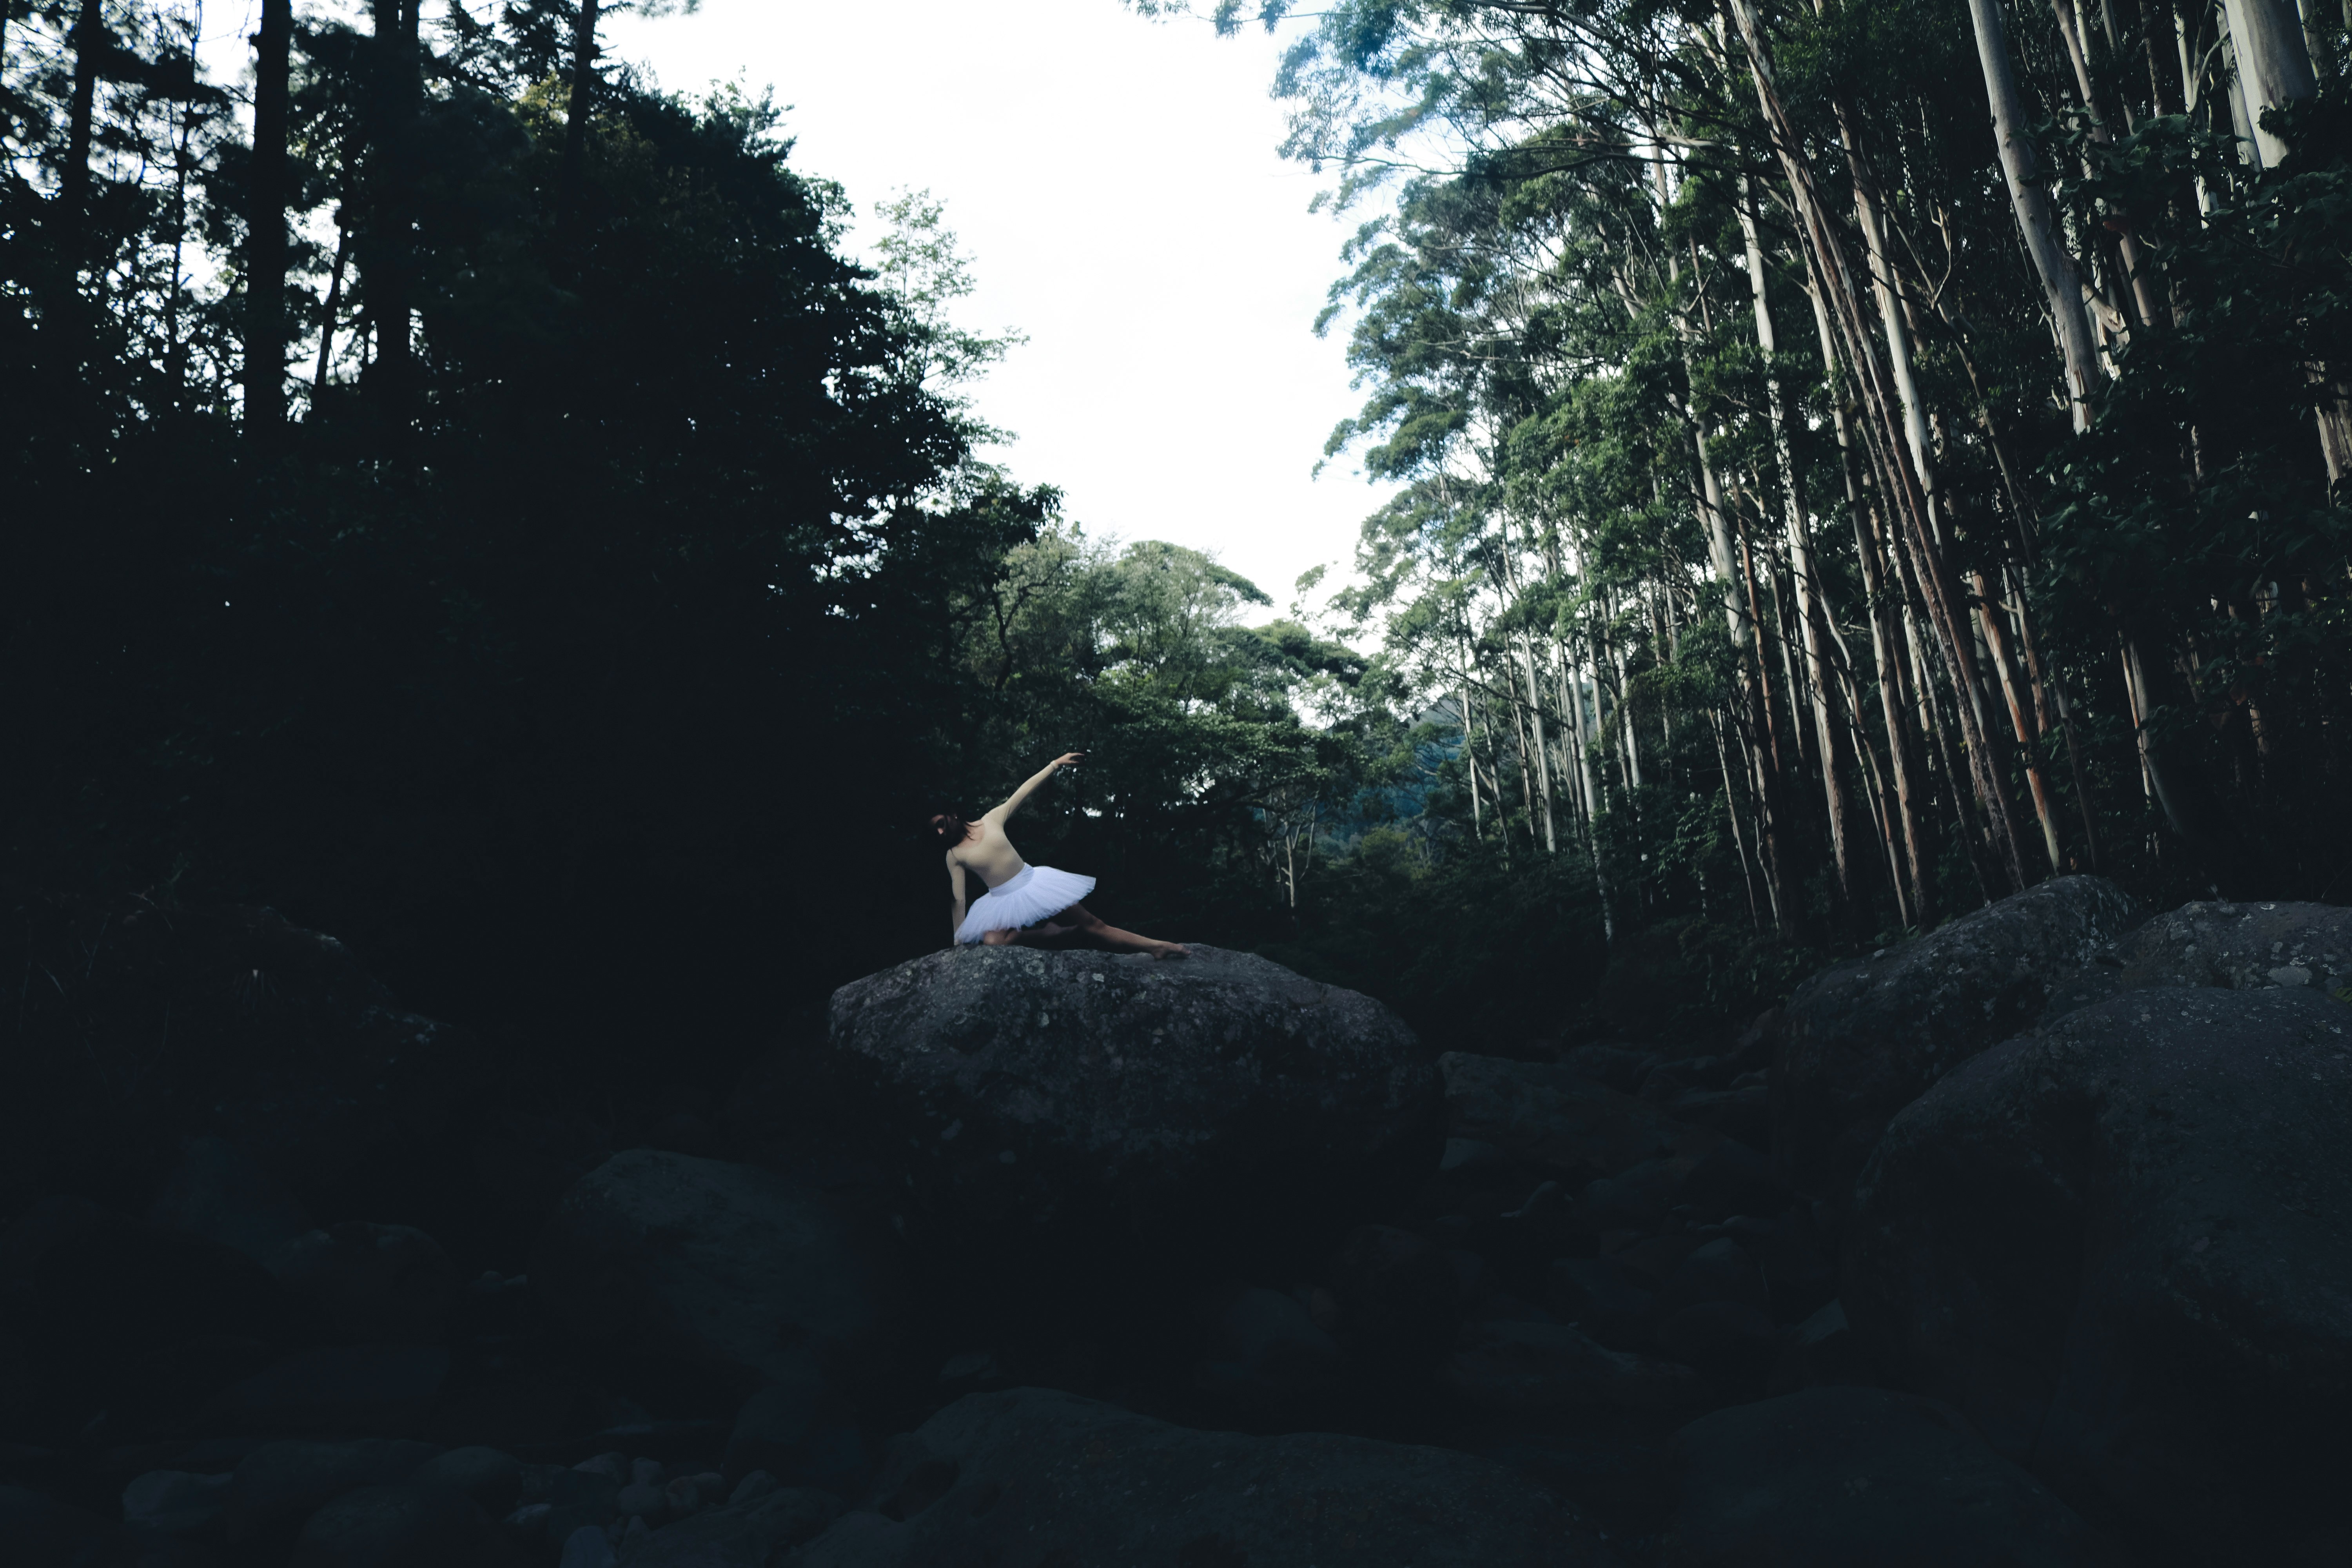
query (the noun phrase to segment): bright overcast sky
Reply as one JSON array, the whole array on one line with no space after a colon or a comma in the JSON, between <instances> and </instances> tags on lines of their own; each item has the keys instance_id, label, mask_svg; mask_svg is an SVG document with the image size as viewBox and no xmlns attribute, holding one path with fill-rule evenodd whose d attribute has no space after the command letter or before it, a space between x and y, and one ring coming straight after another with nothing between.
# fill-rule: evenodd
<instances>
[{"instance_id":1,"label":"bright overcast sky","mask_svg":"<svg viewBox=\"0 0 2352 1568\"><path fill-rule=\"evenodd\" d=\"M1211 552L1288 607L1297 576L1318 563L1347 574L1360 521L1383 499L1346 457L1312 477L1329 430L1360 405L1344 362L1344 324L1321 340L1311 330L1354 222L1307 210L1322 179L1277 157L1284 111L1267 94L1281 42L1255 27L1221 40L1202 20L1146 21L1116 0L704 0L694 15L608 22L606 52L646 69L663 88L693 95L718 79L774 89L800 170L841 183L863 216L899 189L929 189L972 260L979 287L961 316L968 329L1028 335L973 393L979 415L1017 438L990 454L1022 482L1058 485L1070 515L1097 536L1167 540ZM254 0L215 0L205 11L205 58L224 75L249 70Z\"/></svg>"},{"instance_id":2,"label":"bright overcast sky","mask_svg":"<svg viewBox=\"0 0 2352 1568\"><path fill-rule=\"evenodd\" d=\"M1212 552L1287 606L1298 574L1322 562L1346 572L1360 521L1381 499L1346 458L1310 477L1330 428L1355 409L1340 331L1320 341L1310 331L1351 224L1307 211L1320 181L1276 155L1284 112L1267 95L1279 44L1257 29L1220 40L1203 21L1149 22L1108 0L705 0L697 15L618 22L606 32L607 52L650 68L663 88L693 93L717 79L774 89L801 170L840 182L863 213L899 188L929 188L973 260L979 286L962 318L975 331L1016 328L1029 336L975 393L979 414L1018 437L992 456L1022 481L1062 487L1070 514L1097 534L1168 540Z\"/></svg>"}]
</instances>

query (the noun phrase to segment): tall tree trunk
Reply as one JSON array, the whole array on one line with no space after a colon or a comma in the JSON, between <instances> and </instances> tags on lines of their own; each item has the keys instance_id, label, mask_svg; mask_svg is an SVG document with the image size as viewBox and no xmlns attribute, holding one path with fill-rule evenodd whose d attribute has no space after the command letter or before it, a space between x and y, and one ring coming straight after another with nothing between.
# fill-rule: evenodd
<instances>
[{"instance_id":1,"label":"tall tree trunk","mask_svg":"<svg viewBox=\"0 0 2352 1568\"><path fill-rule=\"evenodd\" d=\"M1969 0L1974 34L1991 110L1996 142L2016 218L2042 289L2059 337L2074 426L2079 433L2090 426L2089 395L2096 374L2097 351L2084 308L2079 270L2056 235L2048 197L2041 184L2034 152L2027 134L2035 119L2019 89L2008 54L1999 0Z\"/></svg>"},{"instance_id":2,"label":"tall tree trunk","mask_svg":"<svg viewBox=\"0 0 2352 1568\"><path fill-rule=\"evenodd\" d=\"M111 40L104 23L100 0L84 0L70 35L74 51L68 110L68 144L59 188L60 242L58 257L69 293L74 288L83 263L91 195L90 155L93 142L96 87L101 58L111 48Z\"/></svg>"},{"instance_id":3,"label":"tall tree trunk","mask_svg":"<svg viewBox=\"0 0 2352 1568\"><path fill-rule=\"evenodd\" d=\"M2026 710L2030 698L2023 693L2022 683L2011 652L2001 604L1981 571L1972 574L1979 624L2002 689L2013 728L2024 757L2029 785L2053 873L2063 870L2063 852L2056 817L2056 807L2042 767L2035 735L2028 723Z\"/></svg>"},{"instance_id":4,"label":"tall tree trunk","mask_svg":"<svg viewBox=\"0 0 2352 1568\"><path fill-rule=\"evenodd\" d=\"M1541 816L1546 853L1556 853L1556 832L1552 803L1553 792L1549 760L1540 708L1540 696L1529 637L1523 631L1520 650L1528 700L1528 714L1537 766L1537 777L1541 795Z\"/></svg>"},{"instance_id":5,"label":"tall tree trunk","mask_svg":"<svg viewBox=\"0 0 2352 1568\"><path fill-rule=\"evenodd\" d=\"M372 206L364 279L376 352L362 375L385 432L397 445L413 420L415 375L412 336L415 261L412 209L412 142L419 93L415 23L417 0L372 0L376 79Z\"/></svg>"},{"instance_id":6,"label":"tall tree trunk","mask_svg":"<svg viewBox=\"0 0 2352 1568\"><path fill-rule=\"evenodd\" d=\"M1844 399L1833 395L1831 399L1846 493L1870 621L1873 651L1904 848L1915 921L1923 928L1934 919L1927 870L1931 858L1925 847L1918 806L1914 748L1895 656L1891 651L1902 633L1891 621L1895 612L1888 597L1874 533L1874 515L1854 472L1851 434ZM1825 382L1834 389L1840 376L1834 333L1819 289L1806 290L1815 319ZM1862 723L1858 709L1853 721Z\"/></svg>"},{"instance_id":7,"label":"tall tree trunk","mask_svg":"<svg viewBox=\"0 0 2352 1568\"><path fill-rule=\"evenodd\" d=\"M1758 341L1767 366L1768 409L1783 489L1787 541L1798 617L1802 625L1804 658L1835 875L1841 898L1853 909L1856 895L1850 858L1851 807L1840 768L1835 723L1831 712L1830 662L1824 646L1815 567L1802 488L1794 459L1781 384L1771 363L1778 352L1777 336L1769 307L1766 264L1756 219L1743 178L1738 214L1743 235Z\"/></svg>"},{"instance_id":8,"label":"tall tree trunk","mask_svg":"<svg viewBox=\"0 0 2352 1568\"><path fill-rule=\"evenodd\" d=\"M2287 144L2260 123L2262 112L2314 96L2314 77L2299 19L2292 0L2223 0L2248 129L2262 168L2275 167L2288 153Z\"/></svg>"},{"instance_id":9,"label":"tall tree trunk","mask_svg":"<svg viewBox=\"0 0 2352 1568\"><path fill-rule=\"evenodd\" d=\"M245 426L248 438L265 445L274 440L285 422L285 303L287 275L287 164L289 79L292 26L291 0L261 0L259 30L252 37L256 51L253 150L247 216L247 292L244 329Z\"/></svg>"},{"instance_id":10,"label":"tall tree trunk","mask_svg":"<svg viewBox=\"0 0 2352 1568\"><path fill-rule=\"evenodd\" d=\"M321 315L320 347L313 385L313 408L319 395L327 385L340 309L343 278L351 246L351 228L347 215L341 207L336 214L338 242Z\"/></svg>"},{"instance_id":11,"label":"tall tree trunk","mask_svg":"<svg viewBox=\"0 0 2352 1568\"><path fill-rule=\"evenodd\" d=\"M575 265L582 173L587 131L592 113L596 79L593 66L599 53L595 39L600 8L599 0L581 0L573 38L572 72L557 205L558 240L567 266Z\"/></svg>"}]
</instances>

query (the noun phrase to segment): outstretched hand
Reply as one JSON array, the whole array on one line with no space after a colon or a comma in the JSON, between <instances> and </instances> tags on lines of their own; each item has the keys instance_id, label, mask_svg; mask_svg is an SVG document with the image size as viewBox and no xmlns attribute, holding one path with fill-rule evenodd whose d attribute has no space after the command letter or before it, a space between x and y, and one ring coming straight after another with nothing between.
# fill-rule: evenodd
<instances>
[{"instance_id":1,"label":"outstretched hand","mask_svg":"<svg viewBox=\"0 0 2352 1568\"><path fill-rule=\"evenodd\" d=\"M1086 753L1082 752L1072 752L1056 758L1050 765L1057 769L1076 764L1083 759Z\"/></svg>"}]
</instances>

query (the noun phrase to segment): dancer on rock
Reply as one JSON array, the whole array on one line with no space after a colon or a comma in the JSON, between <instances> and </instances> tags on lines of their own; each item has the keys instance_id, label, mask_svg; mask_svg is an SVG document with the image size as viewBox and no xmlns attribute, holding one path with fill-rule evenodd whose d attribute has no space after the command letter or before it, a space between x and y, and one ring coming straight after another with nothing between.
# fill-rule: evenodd
<instances>
[{"instance_id":1,"label":"dancer on rock","mask_svg":"<svg viewBox=\"0 0 2352 1568\"><path fill-rule=\"evenodd\" d=\"M1107 924L1078 901L1093 890L1096 879L1047 867L1026 865L1006 837L1003 824L1032 793L1065 766L1076 763L1085 753L1073 752L1053 761L977 821L968 821L957 811L932 816L929 826L947 847L946 864L951 885L954 941L960 944L1043 944L1066 937L1093 937L1115 946L1148 952L1161 959L1189 957L1183 945L1144 937ZM988 889L966 910L966 871L977 875Z\"/></svg>"}]
</instances>

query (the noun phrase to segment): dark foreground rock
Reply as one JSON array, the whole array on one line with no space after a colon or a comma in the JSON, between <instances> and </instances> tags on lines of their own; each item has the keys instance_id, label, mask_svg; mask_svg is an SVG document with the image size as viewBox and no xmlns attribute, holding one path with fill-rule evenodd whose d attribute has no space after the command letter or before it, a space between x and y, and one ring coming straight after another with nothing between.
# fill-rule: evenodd
<instances>
[{"instance_id":1,"label":"dark foreground rock","mask_svg":"<svg viewBox=\"0 0 2352 1568\"><path fill-rule=\"evenodd\" d=\"M2257 991L2141 990L2106 1000L1979 1057L1947 1077L1894 1121L1858 1185L1841 1298L1860 1338L1899 1382L1957 1405L2002 1454L2027 1466L2088 1517L2133 1540L2151 1561L2291 1562L2341 1525L2341 1484L2352 1463L2352 1009L2303 986Z\"/></svg>"},{"instance_id":2,"label":"dark foreground rock","mask_svg":"<svg viewBox=\"0 0 2352 1568\"><path fill-rule=\"evenodd\" d=\"M1185 1429L1063 1393L1019 1389L966 1396L899 1443L877 1484L873 1508L844 1516L794 1560L804 1568L870 1568L990 1562L1009 1567L1151 1562L1190 1565L1315 1564L1319 1567L1567 1568L1615 1562L1590 1527L1536 1485L1501 1467L1459 1453L1318 1433L1264 1438Z\"/></svg>"},{"instance_id":3,"label":"dark foreground rock","mask_svg":"<svg viewBox=\"0 0 2352 1568\"><path fill-rule=\"evenodd\" d=\"M1222 1246L1244 1234L1286 1236L1294 1226L1367 1216L1423 1155L1433 1156L1439 1079L1408 1027L1384 1005L1358 994L1312 982L1261 957L1198 946L1190 961L1004 947L940 952L845 986L833 996L830 1036L835 1064L882 1131L880 1148L907 1152L915 1182L944 1238L969 1247L1011 1247L1074 1236L1089 1250L1133 1236L1165 1256L1206 1238Z\"/></svg>"},{"instance_id":4,"label":"dark foreground rock","mask_svg":"<svg viewBox=\"0 0 2352 1568\"><path fill-rule=\"evenodd\" d=\"M1716 1412L1686 1426L1676 1437L1682 1470L1678 1504L1660 1557L1665 1568L2089 1568L2124 1560L2032 1477L1995 1453L1948 1406L1915 1395L1866 1388L1822 1388Z\"/></svg>"},{"instance_id":5,"label":"dark foreground rock","mask_svg":"<svg viewBox=\"0 0 2352 1568\"><path fill-rule=\"evenodd\" d=\"M2136 912L2130 895L2100 878L2076 876L2053 879L1873 957L1825 970L1800 986L1782 1013L1769 1086L1773 1158L1785 1177L1813 1196L1837 1196L1863 1165L1889 1119L1960 1062L2021 1031L2042 1012L2054 983L2073 974L2128 928Z\"/></svg>"},{"instance_id":6,"label":"dark foreground rock","mask_svg":"<svg viewBox=\"0 0 2352 1568\"><path fill-rule=\"evenodd\" d=\"M755 1168L653 1150L633 1150L614 1156L575 1185L547 1225L530 1268L535 1299L574 1342L618 1362L641 1385L683 1407L732 1408L762 1384L806 1385L822 1377L854 1381L885 1351L896 1308L895 1267L887 1238L866 1235L814 1187Z\"/></svg>"}]
</instances>

